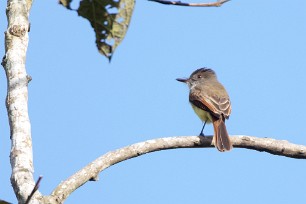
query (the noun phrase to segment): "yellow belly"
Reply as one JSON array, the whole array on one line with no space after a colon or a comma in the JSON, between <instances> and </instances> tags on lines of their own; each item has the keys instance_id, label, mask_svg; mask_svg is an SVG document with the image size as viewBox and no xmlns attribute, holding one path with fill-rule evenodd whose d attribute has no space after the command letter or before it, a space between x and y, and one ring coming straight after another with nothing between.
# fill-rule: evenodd
<instances>
[{"instance_id":1,"label":"yellow belly","mask_svg":"<svg viewBox=\"0 0 306 204\"><path fill-rule=\"evenodd\" d=\"M212 122L212 118L210 114L209 112L208 114L208 112L201 109L197 107L192 104L191 105L194 111L203 122L211 123Z\"/></svg>"}]
</instances>

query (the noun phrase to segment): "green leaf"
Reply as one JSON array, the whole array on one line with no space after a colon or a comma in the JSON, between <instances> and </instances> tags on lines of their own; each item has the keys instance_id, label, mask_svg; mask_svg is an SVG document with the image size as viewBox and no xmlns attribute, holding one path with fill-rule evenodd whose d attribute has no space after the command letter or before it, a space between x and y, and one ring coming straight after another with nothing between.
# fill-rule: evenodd
<instances>
[{"instance_id":1,"label":"green leaf","mask_svg":"<svg viewBox=\"0 0 306 204\"><path fill-rule=\"evenodd\" d=\"M135 4L135 0L82 0L78 9L78 14L83 17L90 21L90 23L94 30L96 38L96 44L100 53L107 57L110 60L116 48L122 41L127 31L131 18Z\"/></svg>"}]
</instances>

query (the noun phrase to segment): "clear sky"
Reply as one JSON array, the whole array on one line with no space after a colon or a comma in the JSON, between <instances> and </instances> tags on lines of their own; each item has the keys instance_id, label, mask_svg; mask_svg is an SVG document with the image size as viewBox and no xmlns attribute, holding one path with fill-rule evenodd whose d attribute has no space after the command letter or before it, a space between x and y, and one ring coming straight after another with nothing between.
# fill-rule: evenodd
<instances>
[{"instance_id":1,"label":"clear sky","mask_svg":"<svg viewBox=\"0 0 306 204\"><path fill-rule=\"evenodd\" d=\"M29 111L32 127L35 173L35 180L40 175L44 176L39 190L44 194L48 194L63 180L99 156L109 151L138 142L161 137L195 135L200 132L202 124L191 108L188 101L188 88L174 79L188 76L195 69L206 66L215 70L219 79L225 86L231 98L233 112L226 125L230 134L273 138L306 145L305 105L306 101L306 1L239 1L233 0L219 8L194 8L170 6L139 0L136 4L130 27L124 40L115 53L111 63L97 52L94 42L94 34L89 22L61 6L55 1L34 1L30 16L31 26L30 38L26 64L28 73L33 79L29 86ZM201 149L170 150L152 153L115 165L100 174L98 182L89 182L72 194L65 203L106 203L115 204L128 203L139 204L174 203L178 204L193 203L247 203L251 204L266 203L301 203L305 201L306 162L245 149L235 149L227 153L219 153L215 148ZM0 77L0 147L1 151L0 158L0 198L17 203L9 179L11 172L9 160L10 143L8 121L5 107L6 85L5 73L1 68ZM1 46L0 57L4 54L4 32L7 26L5 12L6 1L0 1ZM213 134L212 126L207 126L204 133Z\"/></svg>"}]
</instances>

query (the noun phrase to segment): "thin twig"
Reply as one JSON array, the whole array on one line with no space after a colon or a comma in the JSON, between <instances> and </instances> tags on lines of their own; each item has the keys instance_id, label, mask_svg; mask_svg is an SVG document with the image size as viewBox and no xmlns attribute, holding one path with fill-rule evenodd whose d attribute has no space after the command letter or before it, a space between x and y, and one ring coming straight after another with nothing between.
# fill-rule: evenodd
<instances>
[{"instance_id":1,"label":"thin twig","mask_svg":"<svg viewBox=\"0 0 306 204\"><path fill-rule=\"evenodd\" d=\"M39 176L38 180L37 180L35 185L31 193L28 197L25 203L26 204L28 204L36 191L38 190L40 183L43 177L41 176Z\"/></svg>"},{"instance_id":2,"label":"thin twig","mask_svg":"<svg viewBox=\"0 0 306 204\"><path fill-rule=\"evenodd\" d=\"M231 0L219 0L215 2L201 3L184 3L180 1L174 1L158 0L149 0L147 1L151 1L163 4L170 5L184 6L197 7L219 7L223 4Z\"/></svg>"}]
</instances>

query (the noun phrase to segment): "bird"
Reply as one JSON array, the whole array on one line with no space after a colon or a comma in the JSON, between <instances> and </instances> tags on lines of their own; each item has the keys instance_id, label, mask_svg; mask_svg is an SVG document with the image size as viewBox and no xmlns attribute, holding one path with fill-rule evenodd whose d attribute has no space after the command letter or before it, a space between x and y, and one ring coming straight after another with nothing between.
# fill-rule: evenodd
<instances>
[{"instance_id":1,"label":"bird","mask_svg":"<svg viewBox=\"0 0 306 204\"><path fill-rule=\"evenodd\" d=\"M182 82L187 84L190 90L189 95L189 101L194 111L203 122L203 126L199 136L204 136L204 133L203 133L206 123L212 123L214 128L213 142L216 148L221 152L229 151L233 148L225 125L225 120L228 119L231 113L231 104L229 96L226 90L222 84L218 80L215 72L209 68L205 67L196 70L191 74L189 78L179 78L175 80Z\"/></svg>"}]
</instances>

